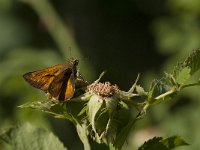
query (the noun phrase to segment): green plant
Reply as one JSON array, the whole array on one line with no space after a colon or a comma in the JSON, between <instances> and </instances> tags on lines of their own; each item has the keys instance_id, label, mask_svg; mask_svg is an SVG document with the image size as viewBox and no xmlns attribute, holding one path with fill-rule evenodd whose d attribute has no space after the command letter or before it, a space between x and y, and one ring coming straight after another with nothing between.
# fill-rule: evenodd
<instances>
[{"instance_id":1,"label":"green plant","mask_svg":"<svg viewBox=\"0 0 200 150\"><path fill-rule=\"evenodd\" d=\"M90 150L90 145L88 141L88 134L95 141L98 143L104 143L110 147L110 149L121 149L127 138L131 129L132 129L137 121L145 116L150 107L174 98L182 89L200 84L199 80L191 84L190 81L191 77L200 69L200 50L195 50L191 55L187 57L185 61L179 63L174 67L174 71L171 73L165 73L164 77L160 79L156 79L152 81L148 91L145 91L139 84L138 86L139 74L135 82L129 91L123 91L119 89L117 85L111 85L109 82L101 83L100 80L104 73L102 73L98 79L88 86L86 90L83 94L68 101L62 102L55 100L36 101L27 103L20 106L22 108L30 108L52 114L55 117L61 119L68 119L76 126L77 132L86 150ZM156 137L142 145L139 150L155 149L153 150L165 149L167 150L184 145L188 144L178 136L174 136L164 139L161 137ZM8 136L11 142L13 140L12 136L12 130L9 130L1 135L1 138Z\"/></svg>"}]
</instances>

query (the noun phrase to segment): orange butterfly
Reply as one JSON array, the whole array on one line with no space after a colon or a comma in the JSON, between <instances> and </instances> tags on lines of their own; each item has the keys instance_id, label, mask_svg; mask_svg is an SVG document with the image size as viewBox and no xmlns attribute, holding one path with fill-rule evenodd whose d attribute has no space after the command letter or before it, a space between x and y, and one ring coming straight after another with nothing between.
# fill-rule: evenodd
<instances>
[{"instance_id":1,"label":"orange butterfly","mask_svg":"<svg viewBox=\"0 0 200 150\"><path fill-rule=\"evenodd\" d=\"M44 69L27 73L23 75L24 78L28 83L36 88L43 90L44 92L49 94L50 98L53 98L58 100L63 101L71 99L74 95L75 91L75 89L79 89L88 85L87 81L83 80L83 78L78 74L77 70L77 66L79 62L77 59L71 58L64 64L60 64Z\"/></svg>"}]
</instances>

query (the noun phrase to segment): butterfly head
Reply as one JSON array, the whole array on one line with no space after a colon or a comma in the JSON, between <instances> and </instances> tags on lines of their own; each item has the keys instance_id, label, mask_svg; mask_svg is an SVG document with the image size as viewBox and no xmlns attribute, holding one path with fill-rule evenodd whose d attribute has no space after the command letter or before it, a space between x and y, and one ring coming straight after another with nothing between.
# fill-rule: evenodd
<instances>
[{"instance_id":1,"label":"butterfly head","mask_svg":"<svg viewBox=\"0 0 200 150\"><path fill-rule=\"evenodd\" d=\"M79 62L79 60L75 58L71 58L70 57L69 62L72 66L77 66Z\"/></svg>"}]
</instances>

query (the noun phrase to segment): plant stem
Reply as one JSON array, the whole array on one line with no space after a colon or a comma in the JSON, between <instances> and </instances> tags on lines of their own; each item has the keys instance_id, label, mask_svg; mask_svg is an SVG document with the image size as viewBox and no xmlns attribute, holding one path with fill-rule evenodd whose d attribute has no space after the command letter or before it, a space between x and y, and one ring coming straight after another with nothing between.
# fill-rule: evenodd
<instances>
[{"instance_id":1,"label":"plant stem","mask_svg":"<svg viewBox=\"0 0 200 150\"><path fill-rule=\"evenodd\" d=\"M165 98L165 97L170 95L177 91L177 89L175 88L170 89L172 90L167 91L167 92L160 95L155 98L156 100Z\"/></svg>"},{"instance_id":2,"label":"plant stem","mask_svg":"<svg viewBox=\"0 0 200 150\"><path fill-rule=\"evenodd\" d=\"M140 76L140 75L139 73L135 81L135 82L132 86L128 92L131 93L133 93L135 89Z\"/></svg>"},{"instance_id":3,"label":"plant stem","mask_svg":"<svg viewBox=\"0 0 200 150\"><path fill-rule=\"evenodd\" d=\"M200 82L198 82L196 83L184 85L180 88L182 89L192 86L200 85Z\"/></svg>"},{"instance_id":4,"label":"plant stem","mask_svg":"<svg viewBox=\"0 0 200 150\"><path fill-rule=\"evenodd\" d=\"M177 90L175 87L165 93L162 94L156 97L155 100L164 99L165 97L170 95L177 91ZM140 117L141 119L143 115L146 114L146 111L150 105L149 103L146 103L142 109L139 113L136 118L140 119Z\"/></svg>"}]
</instances>

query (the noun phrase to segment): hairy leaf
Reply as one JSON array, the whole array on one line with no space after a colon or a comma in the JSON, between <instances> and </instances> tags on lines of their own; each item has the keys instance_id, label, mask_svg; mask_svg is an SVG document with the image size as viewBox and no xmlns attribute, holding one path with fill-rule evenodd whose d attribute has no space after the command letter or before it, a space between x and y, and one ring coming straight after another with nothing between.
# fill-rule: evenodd
<instances>
[{"instance_id":1,"label":"hairy leaf","mask_svg":"<svg viewBox=\"0 0 200 150\"><path fill-rule=\"evenodd\" d=\"M99 96L95 95L93 95L90 99L88 103L88 118L92 126L93 131L96 133L95 123L96 116L101 107L103 103L103 101Z\"/></svg>"},{"instance_id":2,"label":"hairy leaf","mask_svg":"<svg viewBox=\"0 0 200 150\"><path fill-rule=\"evenodd\" d=\"M147 92L145 92L143 88L140 86L136 86L136 92L143 98L147 98Z\"/></svg>"},{"instance_id":3,"label":"hairy leaf","mask_svg":"<svg viewBox=\"0 0 200 150\"><path fill-rule=\"evenodd\" d=\"M161 101L166 99L168 97L166 96L167 97L162 97L162 99L160 99L157 97L171 90L172 88L170 84L168 83L166 78L163 78L159 80L154 80L151 85L148 95L148 102L151 104L156 104L161 102Z\"/></svg>"},{"instance_id":4,"label":"hairy leaf","mask_svg":"<svg viewBox=\"0 0 200 150\"><path fill-rule=\"evenodd\" d=\"M86 123L81 124L81 125L77 123L76 126L77 132L79 136L80 139L84 145L84 149L86 150L90 150L90 146L87 135L87 128Z\"/></svg>"},{"instance_id":5,"label":"hairy leaf","mask_svg":"<svg viewBox=\"0 0 200 150\"><path fill-rule=\"evenodd\" d=\"M191 76L190 73L191 69L187 67L183 67L185 68L182 68L176 77L176 82L181 85L184 85L188 80Z\"/></svg>"},{"instance_id":6,"label":"hairy leaf","mask_svg":"<svg viewBox=\"0 0 200 150\"><path fill-rule=\"evenodd\" d=\"M164 139L161 137L154 137L154 138L149 140L146 142L140 147L139 148L138 150L170 150L180 146L188 145L185 141L178 136L174 136Z\"/></svg>"},{"instance_id":7,"label":"hairy leaf","mask_svg":"<svg viewBox=\"0 0 200 150\"><path fill-rule=\"evenodd\" d=\"M175 80L175 82L176 82L182 86L187 82L194 73L200 69L200 50L196 50L188 57L187 57L185 61L177 64L174 69L173 75L172 75Z\"/></svg>"},{"instance_id":8,"label":"hairy leaf","mask_svg":"<svg viewBox=\"0 0 200 150\"><path fill-rule=\"evenodd\" d=\"M45 112L56 115L60 115L63 114L64 109L61 107L59 107L60 105L57 101L53 100L45 100L43 101L37 101L29 102L19 106L21 108L29 108L34 109Z\"/></svg>"},{"instance_id":9,"label":"hairy leaf","mask_svg":"<svg viewBox=\"0 0 200 150\"><path fill-rule=\"evenodd\" d=\"M11 145L12 145L13 149L18 150L53 150L57 149L62 150L67 150L64 146L54 134L41 128L39 128L35 127L28 123L25 124L16 126L16 127L11 128L2 134L0 136L1 140L2 139Z\"/></svg>"},{"instance_id":10,"label":"hairy leaf","mask_svg":"<svg viewBox=\"0 0 200 150\"><path fill-rule=\"evenodd\" d=\"M200 50L194 50L196 51L192 51L194 52L187 58L186 59L183 63L183 64L185 67L189 67L191 69L190 74L192 75L197 71L200 69Z\"/></svg>"},{"instance_id":11,"label":"hairy leaf","mask_svg":"<svg viewBox=\"0 0 200 150\"><path fill-rule=\"evenodd\" d=\"M50 99L43 101L36 101L27 103L20 106L18 107L23 108L29 108L34 109L45 112L51 114L53 114L56 118L60 118L67 119L73 122L74 123L81 122L82 116L85 110L84 111L85 107L84 106L85 102L83 101L73 101L73 100L65 102L65 103L54 100L48 100Z\"/></svg>"}]
</instances>

